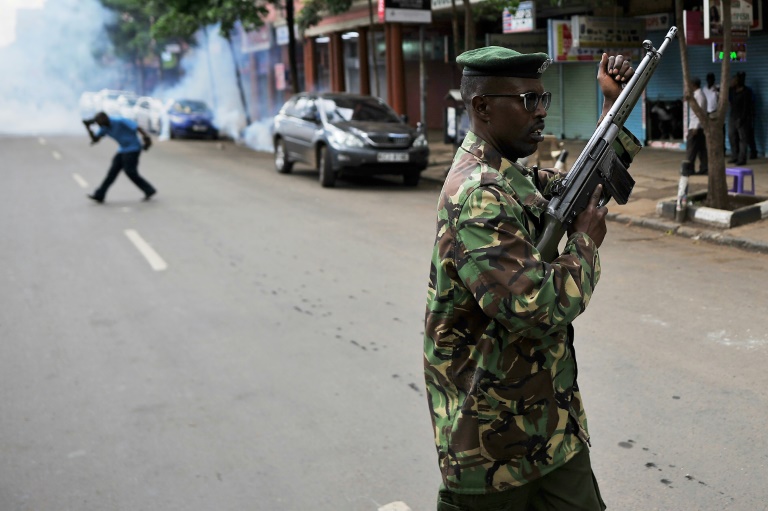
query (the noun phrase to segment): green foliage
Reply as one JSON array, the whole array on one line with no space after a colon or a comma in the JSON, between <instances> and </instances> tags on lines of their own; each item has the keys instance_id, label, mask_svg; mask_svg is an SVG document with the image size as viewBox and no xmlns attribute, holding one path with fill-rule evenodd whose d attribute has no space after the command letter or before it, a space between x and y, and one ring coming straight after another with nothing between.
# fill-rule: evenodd
<instances>
[{"instance_id":1,"label":"green foliage","mask_svg":"<svg viewBox=\"0 0 768 511\"><path fill-rule=\"evenodd\" d=\"M157 36L176 36L192 34L199 28L211 25L220 24L220 32L223 37L229 38L238 20L245 30L252 30L263 26L263 19L268 13L265 1L259 2L252 0L149 0L150 4L156 6L159 15L152 29L153 34Z\"/></svg>"},{"instance_id":2,"label":"green foliage","mask_svg":"<svg viewBox=\"0 0 768 511\"><path fill-rule=\"evenodd\" d=\"M307 0L303 5L301 10L296 17L296 23L302 32L311 27L318 24L322 18L321 14L324 15L336 15L348 11L352 4L352 0Z\"/></svg>"},{"instance_id":3,"label":"green foliage","mask_svg":"<svg viewBox=\"0 0 768 511\"><path fill-rule=\"evenodd\" d=\"M155 33L156 20L164 14L163 2L140 0L100 0L103 6L115 13L115 17L112 23L107 24L106 30L114 48L114 52L117 57L129 60L139 59L158 54L167 43L174 42L184 42L189 44L194 41L194 33L197 28L186 27L160 34Z\"/></svg>"},{"instance_id":4,"label":"green foliage","mask_svg":"<svg viewBox=\"0 0 768 511\"><path fill-rule=\"evenodd\" d=\"M483 18L500 19L504 9L508 9L510 13L514 16L520 3L520 0L487 0L473 6L473 10L478 18Z\"/></svg>"}]
</instances>

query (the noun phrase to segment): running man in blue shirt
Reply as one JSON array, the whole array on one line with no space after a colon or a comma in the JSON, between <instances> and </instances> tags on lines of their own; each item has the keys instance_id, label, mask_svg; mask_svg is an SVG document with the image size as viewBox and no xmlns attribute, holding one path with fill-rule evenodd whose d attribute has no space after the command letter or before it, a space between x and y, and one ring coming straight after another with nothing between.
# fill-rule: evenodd
<instances>
[{"instance_id":1,"label":"running man in blue shirt","mask_svg":"<svg viewBox=\"0 0 768 511\"><path fill-rule=\"evenodd\" d=\"M148 150L151 145L151 140L148 134L133 121L119 117L109 117L105 112L100 112L91 120L82 120L92 140L92 145L96 143L104 136L108 136L114 139L119 145L118 151L114 157L110 168L100 187L88 197L99 203L103 203L108 190L122 169L131 181L143 191L145 195L144 200L148 200L156 193L156 189L138 173L138 163L141 150ZM91 130L90 125L95 123L101 128L95 133ZM137 133L141 135L143 143L139 141Z\"/></svg>"}]
</instances>

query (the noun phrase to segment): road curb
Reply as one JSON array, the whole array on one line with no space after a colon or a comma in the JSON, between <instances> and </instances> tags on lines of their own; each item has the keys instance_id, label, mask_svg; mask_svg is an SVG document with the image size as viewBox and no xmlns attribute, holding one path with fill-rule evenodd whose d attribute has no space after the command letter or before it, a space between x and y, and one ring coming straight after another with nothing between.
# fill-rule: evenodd
<instances>
[{"instance_id":1,"label":"road curb","mask_svg":"<svg viewBox=\"0 0 768 511\"><path fill-rule=\"evenodd\" d=\"M607 219L613 221L620 223L648 228L696 240L701 240L711 243L739 248L747 251L768 254L768 243L750 240L733 236L717 231L707 230L680 224L662 219L648 218L639 218L616 213L608 213Z\"/></svg>"}]
</instances>

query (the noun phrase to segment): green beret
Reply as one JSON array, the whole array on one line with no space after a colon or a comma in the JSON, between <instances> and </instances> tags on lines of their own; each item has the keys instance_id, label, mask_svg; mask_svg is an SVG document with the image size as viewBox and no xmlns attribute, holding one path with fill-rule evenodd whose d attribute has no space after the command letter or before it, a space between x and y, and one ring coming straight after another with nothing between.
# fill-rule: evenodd
<instances>
[{"instance_id":1,"label":"green beret","mask_svg":"<svg viewBox=\"0 0 768 511\"><path fill-rule=\"evenodd\" d=\"M458 64L463 66L463 76L497 76L527 78L540 78L542 73L548 68L552 61L546 53L539 53L523 54L507 48L496 46L489 46L467 51L459 55L456 60Z\"/></svg>"}]
</instances>

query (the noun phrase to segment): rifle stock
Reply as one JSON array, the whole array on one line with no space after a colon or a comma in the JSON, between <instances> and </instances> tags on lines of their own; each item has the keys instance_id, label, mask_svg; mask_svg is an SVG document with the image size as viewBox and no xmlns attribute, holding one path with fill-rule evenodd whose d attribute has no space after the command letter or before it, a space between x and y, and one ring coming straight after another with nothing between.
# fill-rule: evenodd
<instances>
[{"instance_id":1,"label":"rifle stock","mask_svg":"<svg viewBox=\"0 0 768 511\"><path fill-rule=\"evenodd\" d=\"M541 237L535 243L543 261L552 262L557 256L557 249L561 239L573 221L586 207L591 196L598 184L603 184L603 195L600 200L600 206L605 205L613 196L618 204L626 204L635 182L629 173L625 164L618 157L612 147L630 113L642 94L655 70L664 51L677 32L677 28L672 26L659 49L655 49L649 39L643 42L645 55L632 77L624 88L611 109L601 122L570 170L553 191L553 196L544 215L544 227Z\"/></svg>"}]
</instances>

